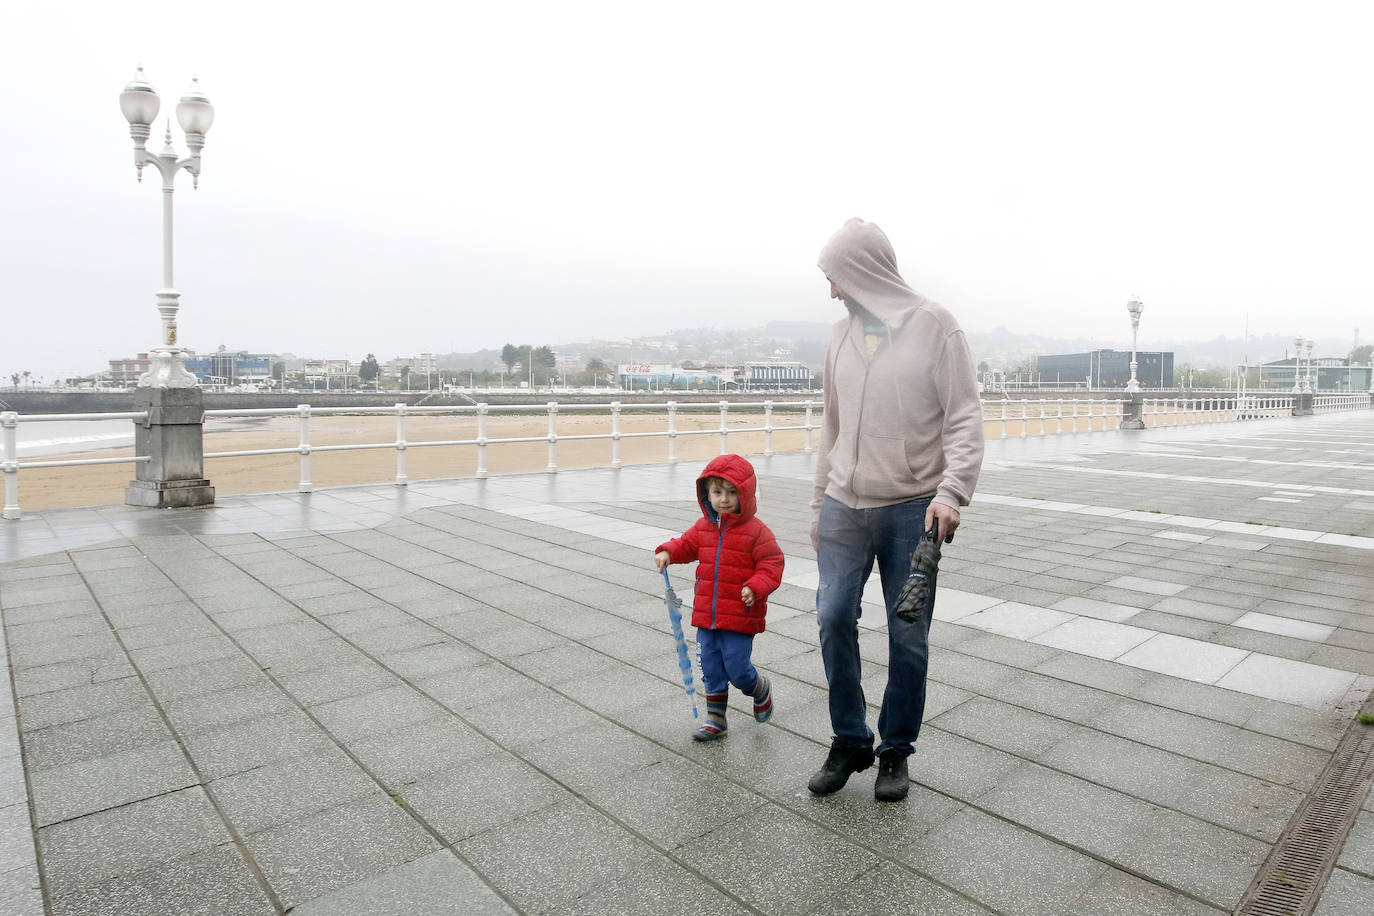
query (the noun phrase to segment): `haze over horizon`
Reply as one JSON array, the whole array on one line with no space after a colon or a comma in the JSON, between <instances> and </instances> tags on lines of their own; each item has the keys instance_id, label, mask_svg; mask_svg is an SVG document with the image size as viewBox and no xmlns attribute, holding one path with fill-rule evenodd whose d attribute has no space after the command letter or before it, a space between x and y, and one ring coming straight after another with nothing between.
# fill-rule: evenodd
<instances>
[{"instance_id":1,"label":"haze over horizon","mask_svg":"<svg viewBox=\"0 0 1374 916\"><path fill-rule=\"evenodd\" d=\"M1320 341L1315 355L1345 355L1359 326L1374 339L1374 281L1365 265L1374 240L1374 129L1363 115L1374 62L1363 46L1374 14L1366 3L1321 1L1293 8L1224 0L1125 7L1090 2L852 3L845 6L768 2L684 10L625 2L501 5L246 3L204 3L155 18L94 2L16 7L5 12L0 69L14 89L0 103L10 142L0 149L7 186L0 230L0 282L10 319L0 340L0 374L83 375L157 345L162 227L156 171L138 185L118 96L140 63L163 101L149 149L160 149L162 125L194 74L215 107L198 191L180 174L175 193L176 287L182 292L181 343L202 352L227 347L358 359L645 335L696 326L756 327L771 321L833 321L839 313L814 262L821 245L846 218L859 214L887 230L910 285L949 306L970 333L996 329L1129 347L1128 299L1142 299L1141 350L1178 340L1303 335Z\"/></svg>"}]
</instances>

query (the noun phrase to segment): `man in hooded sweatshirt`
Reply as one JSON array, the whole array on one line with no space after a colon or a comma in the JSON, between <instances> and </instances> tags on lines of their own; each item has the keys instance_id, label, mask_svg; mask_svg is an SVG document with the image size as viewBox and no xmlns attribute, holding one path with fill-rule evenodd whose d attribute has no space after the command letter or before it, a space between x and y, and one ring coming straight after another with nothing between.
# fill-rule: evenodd
<instances>
[{"instance_id":1,"label":"man in hooded sweatshirt","mask_svg":"<svg viewBox=\"0 0 1374 916\"><path fill-rule=\"evenodd\" d=\"M910 784L906 759L914 750L925 705L930 610L911 621L893 614L917 541L938 522L938 534L947 542L959 526L959 508L970 503L984 451L983 419L973 363L964 334L948 310L912 290L899 274L892 246L880 227L857 218L848 220L823 248L818 264L849 314L834 326L824 370L824 417L814 483L812 537L819 565L817 612L834 738L826 762L807 785L814 794L827 795L840 789L852 774L866 769L875 761L874 734L867 724L858 642L861 594L876 559L887 609L890 670L879 717L875 798L887 802L905 798Z\"/></svg>"}]
</instances>

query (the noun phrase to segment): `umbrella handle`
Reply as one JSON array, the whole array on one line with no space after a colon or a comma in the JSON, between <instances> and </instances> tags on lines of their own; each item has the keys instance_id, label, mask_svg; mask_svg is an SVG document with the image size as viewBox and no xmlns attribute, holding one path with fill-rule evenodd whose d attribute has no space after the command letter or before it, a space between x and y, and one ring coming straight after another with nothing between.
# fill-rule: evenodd
<instances>
[{"instance_id":1,"label":"umbrella handle","mask_svg":"<svg viewBox=\"0 0 1374 916\"><path fill-rule=\"evenodd\" d=\"M666 567L661 570L662 575L665 581L665 586L671 587L671 583L667 572Z\"/></svg>"}]
</instances>

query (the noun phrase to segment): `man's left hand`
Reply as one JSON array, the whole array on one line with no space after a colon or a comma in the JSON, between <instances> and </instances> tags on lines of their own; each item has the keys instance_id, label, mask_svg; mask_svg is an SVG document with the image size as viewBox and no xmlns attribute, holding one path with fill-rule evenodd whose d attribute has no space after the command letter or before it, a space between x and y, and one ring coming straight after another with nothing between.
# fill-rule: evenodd
<instances>
[{"instance_id":1,"label":"man's left hand","mask_svg":"<svg viewBox=\"0 0 1374 916\"><path fill-rule=\"evenodd\" d=\"M958 510L940 503L931 502L926 513L925 524L925 530L929 531L937 519L939 523L939 531L943 541L947 543L952 542L954 534L960 523L960 514Z\"/></svg>"}]
</instances>

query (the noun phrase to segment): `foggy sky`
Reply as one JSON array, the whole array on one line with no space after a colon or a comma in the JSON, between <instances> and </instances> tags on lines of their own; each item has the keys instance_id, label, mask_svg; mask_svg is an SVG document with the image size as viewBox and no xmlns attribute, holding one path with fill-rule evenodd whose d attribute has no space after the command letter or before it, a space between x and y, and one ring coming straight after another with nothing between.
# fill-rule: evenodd
<instances>
[{"instance_id":1,"label":"foggy sky","mask_svg":"<svg viewBox=\"0 0 1374 916\"><path fill-rule=\"evenodd\" d=\"M1139 343L1253 334L1317 337L1317 355L1344 355L1356 326L1372 341L1373 148L1367 95L1374 71L1365 43L1373 17L1360 2L667 4L588 2L573 4L204 3L144 10L94 3L8 5L0 20L3 203L0 207L0 373L86 374L157 344L162 221L156 170L137 183L118 95L141 62L163 105L149 149L194 74L216 108L197 192L184 172L175 184L176 277L182 345L358 359L658 333L695 326L747 327L777 320L831 321L840 315L814 262L822 243L850 215L875 221L888 232L910 285L948 305L963 325L1129 345L1128 299L1145 302Z\"/></svg>"}]
</instances>

